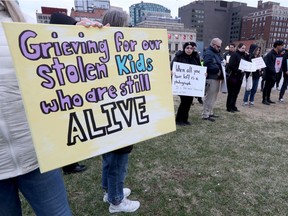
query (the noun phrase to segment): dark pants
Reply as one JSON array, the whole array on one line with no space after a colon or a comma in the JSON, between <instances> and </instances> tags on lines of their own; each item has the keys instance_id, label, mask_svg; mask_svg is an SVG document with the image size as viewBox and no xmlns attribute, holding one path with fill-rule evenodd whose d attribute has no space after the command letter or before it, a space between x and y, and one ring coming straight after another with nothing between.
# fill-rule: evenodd
<instances>
[{"instance_id":1,"label":"dark pants","mask_svg":"<svg viewBox=\"0 0 288 216\"><path fill-rule=\"evenodd\" d=\"M242 79L236 78L232 77L234 78L229 78L227 82L228 94L226 103L226 107L228 111L235 110L237 110L236 104L237 98L241 88L242 83Z\"/></svg>"},{"instance_id":2,"label":"dark pants","mask_svg":"<svg viewBox=\"0 0 288 216\"><path fill-rule=\"evenodd\" d=\"M192 104L193 98L194 97L188 96L180 96L180 100L181 100L177 113L176 118L176 122L186 122L188 121L189 111Z\"/></svg>"},{"instance_id":3,"label":"dark pants","mask_svg":"<svg viewBox=\"0 0 288 216\"><path fill-rule=\"evenodd\" d=\"M262 95L263 101L271 100L270 99L271 91L274 85L275 85L276 77L268 77L270 78L266 78L263 90L263 97Z\"/></svg>"},{"instance_id":4,"label":"dark pants","mask_svg":"<svg viewBox=\"0 0 288 216\"><path fill-rule=\"evenodd\" d=\"M276 74L276 88L280 87L279 86L280 81L282 77L282 71L281 71L277 73Z\"/></svg>"},{"instance_id":5,"label":"dark pants","mask_svg":"<svg viewBox=\"0 0 288 216\"><path fill-rule=\"evenodd\" d=\"M279 101L282 97L283 98L284 95L286 90L287 90L288 80L288 76L286 75L284 75L284 79L282 85L279 96Z\"/></svg>"}]
</instances>

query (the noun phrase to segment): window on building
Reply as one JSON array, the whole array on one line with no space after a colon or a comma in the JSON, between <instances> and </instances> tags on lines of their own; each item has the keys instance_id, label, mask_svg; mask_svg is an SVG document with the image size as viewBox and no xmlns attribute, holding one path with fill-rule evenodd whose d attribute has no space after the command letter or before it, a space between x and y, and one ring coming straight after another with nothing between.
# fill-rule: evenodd
<instances>
[{"instance_id":1,"label":"window on building","mask_svg":"<svg viewBox=\"0 0 288 216\"><path fill-rule=\"evenodd\" d=\"M179 44L177 43L175 43L175 51L178 51L179 47Z\"/></svg>"}]
</instances>

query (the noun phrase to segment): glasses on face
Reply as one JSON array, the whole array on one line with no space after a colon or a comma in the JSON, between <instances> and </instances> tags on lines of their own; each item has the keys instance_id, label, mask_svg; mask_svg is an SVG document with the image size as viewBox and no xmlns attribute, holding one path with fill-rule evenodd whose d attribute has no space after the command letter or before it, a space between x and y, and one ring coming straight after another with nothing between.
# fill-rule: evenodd
<instances>
[{"instance_id":1,"label":"glasses on face","mask_svg":"<svg viewBox=\"0 0 288 216\"><path fill-rule=\"evenodd\" d=\"M221 46L214 44L212 45L216 46L219 50L221 47Z\"/></svg>"}]
</instances>

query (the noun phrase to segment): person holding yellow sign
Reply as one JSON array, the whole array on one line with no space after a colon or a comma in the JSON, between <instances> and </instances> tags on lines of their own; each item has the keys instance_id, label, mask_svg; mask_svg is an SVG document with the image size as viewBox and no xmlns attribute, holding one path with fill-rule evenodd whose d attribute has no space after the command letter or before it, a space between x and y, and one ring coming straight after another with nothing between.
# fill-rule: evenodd
<instances>
[{"instance_id":1,"label":"person holding yellow sign","mask_svg":"<svg viewBox=\"0 0 288 216\"><path fill-rule=\"evenodd\" d=\"M0 0L0 18L1 22L0 29L0 45L1 49L0 62L0 159L1 163L0 176L0 215L22 215L21 202L19 192L20 191L30 204L36 215L64 216L68 216L72 215L69 205L61 171L58 169L44 173L40 173L39 167L29 127L27 120L21 95L16 76L15 68L4 32L2 22L27 22L29 18L23 15L16 1L12 0L8 1Z\"/></svg>"}]
</instances>

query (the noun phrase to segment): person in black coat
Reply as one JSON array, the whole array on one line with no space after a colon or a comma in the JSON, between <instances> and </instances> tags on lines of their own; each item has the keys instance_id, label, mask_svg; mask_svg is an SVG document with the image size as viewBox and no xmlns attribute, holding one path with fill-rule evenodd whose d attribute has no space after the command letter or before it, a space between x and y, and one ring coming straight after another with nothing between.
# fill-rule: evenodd
<instances>
[{"instance_id":1,"label":"person in black coat","mask_svg":"<svg viewBox=\"0 0 288 216\"><path fill-rule=\"evenodd\" d=\"M239 43L237 47L237 49L235 53L233 53L229 60L228 69L229 76L227 80L228 95L227 96L226 107L228 112L239 112L238 108L236 107L236 103L238 95L240 91L243 79L244 73L244 71L238 70L241 59L248 61L249 61L249 55L246 51L246 47L243 43Z\"/></svg>"},{"instance_id":2,"label":"person in black coat","mask_svg":"<svg viewBox=\"0 0 288 216\"><path fill-rule=\"evenodd\" d=\"M183 49L182 51L178 51L175 56L171 63L171 69L172 71L173 64L174 62L178 62L188 64L197 65L201 66L200 56L196 50L196 46L197 47L195 42L187 42L183 44ZM191 96L187 96L179 95L181 101L177 111L176 118L176 124L182 126L188 125L192 124L188 121L189 114L189 111L193 101L193 97Z\"/></svg>"},{"instance_id":3,"label":"person in black coat","mask_svg":"<svg viewBox=\"0 0 288 216\"><path fill-rule=\"evenodd\" d=\"M282 62L282 66L281 68L283 73L283 77L284 79L280 90L279 97L279 101L280 103L284 103L284 97L283 99L286 89L287 91L288 81L288 67L287 63L288 59L288 51L286 50L285 54L284 54Z\"/></svg>"},{"instance_id":4,"label":"person in black coat","mask_svg":"<svg viewBox=\"0 0 288 216\"><path fill-rule=\"evenodd\" d=\"M275 102L270 100L271 91L276 81L276 70L275 68L276 58L280 56L279 55L283 48L285 42L278 40L276 41L275 41L273 45L273 49L264 57L264 61L266 65L265 72L265 82L263 90L262 101L263 104L268 105L275 103Z\"/></svg>"}]
</instances>

